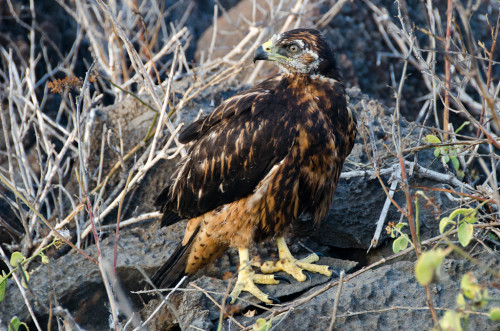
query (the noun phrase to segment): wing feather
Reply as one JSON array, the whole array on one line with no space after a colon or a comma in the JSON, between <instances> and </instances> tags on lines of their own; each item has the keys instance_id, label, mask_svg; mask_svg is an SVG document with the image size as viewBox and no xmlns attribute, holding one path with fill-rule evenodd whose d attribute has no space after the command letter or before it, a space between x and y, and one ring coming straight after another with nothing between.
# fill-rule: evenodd
<instances>
[{"instance_id":1,"label":"wing feather","mask_svg":"<svg viewBox=\"0 0 500 331\"><path fill-rule=\"evenodd\" d=\"M192 142L188 155L174 175L174 182L168 189L168 194L162 193L157 202L164 201L163 212L173 211L182 217L192 218L250 194L273 166L287 155L293 143L295 135L295 128L283 125L283 114L288 111L282 107L281 102L272 92L280 81L279 76L275 76L266 81L225 101L212 114L189 125L180 135L180 142Z\"/></svg>"}]
</instances>

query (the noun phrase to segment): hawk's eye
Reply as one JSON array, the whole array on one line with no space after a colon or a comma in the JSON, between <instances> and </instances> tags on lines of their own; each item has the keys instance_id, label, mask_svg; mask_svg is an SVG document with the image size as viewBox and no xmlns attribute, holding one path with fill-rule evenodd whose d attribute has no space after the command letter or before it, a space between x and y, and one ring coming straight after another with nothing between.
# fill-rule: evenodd
<instances>
[{"instance_id":1,"label":"hawk's eye","mask_svg":"<svg viewBox=\"0 0 500 331\"><path fill-rule=\"evenodd\" d=\"M293 44L292 44L288 46L289 51L293 53L296 53L299 49L297 45Z\"/></svg>"}]
</instances>

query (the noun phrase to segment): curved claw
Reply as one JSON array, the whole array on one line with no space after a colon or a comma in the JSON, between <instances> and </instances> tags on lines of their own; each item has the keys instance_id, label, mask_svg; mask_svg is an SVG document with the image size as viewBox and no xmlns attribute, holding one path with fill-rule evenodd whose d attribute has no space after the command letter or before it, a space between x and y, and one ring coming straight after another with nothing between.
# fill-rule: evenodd
<instances>
[{"instance_id":1,"label":"curved claw","mask_svg":"<svg viewBox=\"0 0 500 331\"><path fill-rule=\"evenodd\" d=\"M225 306L227 306L231 305L232 298L233 297L229 296L225 299Z\"/></svg>"},{"instance_id":2,"label":"curved claw","mask_svg":"<svg viewBox=\"0 0 500 331\"><path fill-rule=\"evenodd\" d=\"M339 273L337 272L329 266L328 269L328 271L332 272L332 275L329 277L333 279L335 277L339 277Z\"/></svg>"},{"instance_id":3,"label":"curved claw","mask_svg":"<svg viewBox=\"0 0 500 331\"><path fill-rule=\"evenodd\" d=\"M316 252L314 253L320 257L324 257L326 256L322 253L320 252Z\"/></svg>"},{"instance_id":4,"label":"curved claw","mask_svg":"<svg viewBox=\"0 0 500 331\"><path fill-rule=\"evenodd\" d=\"M273 302L277 304L281 304L281 301L277 298L273 296L269 295L268 294L268 299L272 300Z\"/></svg>"},{"instance_id":5,"label":"curved claw","mask_svg":"<svg viewBox=\"0 0 500 331\"><path fill-rule=\"evenodd\" d=\"M291 281L286 277L279 275L272 275L274 276L274 280L282 280L288 282L290 285L291 283Z\"/></svg>"},{"instance_id":6,"label":"curved claw","mask_svg":"<svg viewBox=\"0 0 500 331\"><path fill-rule=\"evenodd\" d=\"M307 277L310 283L312 280L312 276L310 272L306 270L302 270L302 271Z\"/></svg>"}]
</instances>

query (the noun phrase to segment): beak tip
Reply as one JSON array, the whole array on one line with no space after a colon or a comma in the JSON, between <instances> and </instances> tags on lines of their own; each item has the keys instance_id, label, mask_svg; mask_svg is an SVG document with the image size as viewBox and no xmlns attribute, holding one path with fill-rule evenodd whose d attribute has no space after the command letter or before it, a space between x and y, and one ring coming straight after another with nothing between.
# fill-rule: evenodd
<instances>
[{"instance_id":1,"label":"beak tip","mask_svg":"<svg viewBox=\"0 0 500 331\"><path fill-rule=\"evenodd\" d=\"M268 53L264 50L265 49L261 46L257 48L254 54L253 62L255 63L258 60L267 60L268 58Z\"/></svg>"}]
</instances>

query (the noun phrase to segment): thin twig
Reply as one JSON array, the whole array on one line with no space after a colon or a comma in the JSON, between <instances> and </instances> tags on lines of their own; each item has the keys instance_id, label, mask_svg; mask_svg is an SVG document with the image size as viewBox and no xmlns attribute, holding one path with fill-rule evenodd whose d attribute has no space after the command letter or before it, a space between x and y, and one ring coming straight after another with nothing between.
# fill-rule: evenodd
<instances>
[{"instance_id":1,"label":"thin twig","mask_svg":"<svg viewBox=\"0 0 500 331\"><path fill-rule=\"evenodd\" d=\"M345 272L346 271L342 270L339 277L337 290L333 309L331 323L330 321L329 331L333 331L333 329L336 319L337 315L337 311L339 304L340 300L340 296L342 289Z\"/></svg>"},{"instance_id":2,"label":"thin twig","mask_svg":"<svg viewBox=\"0 0 500 331\"><path fill-rule=\"evenodd\" d=\"M445 55L445 93L443 115L443 128L444 132L443 136L443 140L446 141L448 140L448 135L449 111L449 92L451 89L451 83L450 85L451 77L451 66L447 56ZM445 53L448 53L450 49L451 28L452 14L452 0L447 0L447 5L446 18L447 16L446 25Z\"/></svg>"},{"instance_id":3,"label":"thin twig","mask_svg":"<svg viewBox=\"0 0 500 331\"><path fill-rule=\"evenodd\" d=\"M183 276L183 277L176 285L172 290L161 302L150 315L140 326L136 327L133 331L136 331L141 330L146 327L148 323L152 320L155 315L159 313L160 309L167 303L170 297L182 284L185 280L186 280L187 276Z\"/></svg>"}]
</instances>

